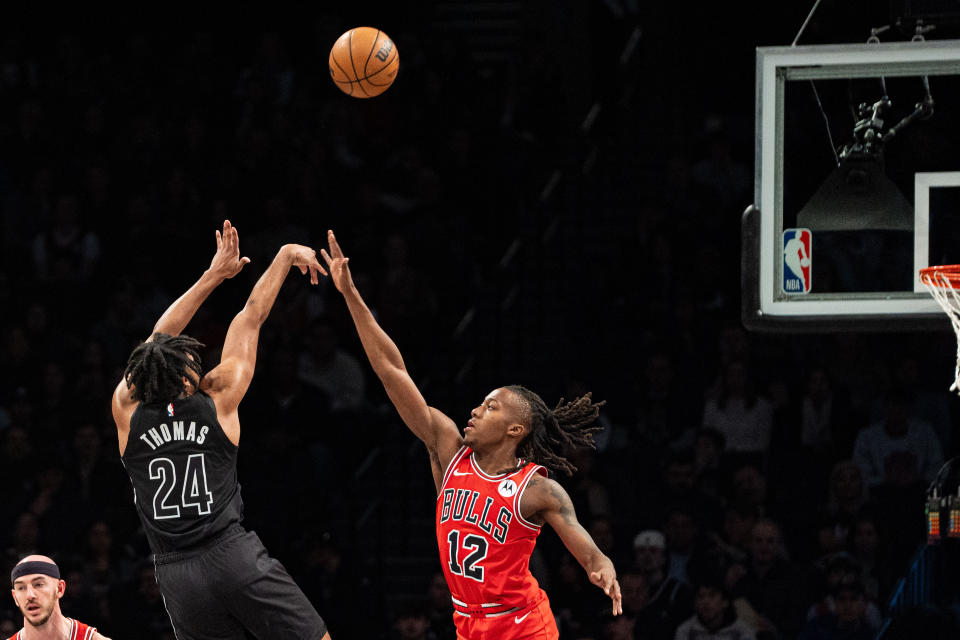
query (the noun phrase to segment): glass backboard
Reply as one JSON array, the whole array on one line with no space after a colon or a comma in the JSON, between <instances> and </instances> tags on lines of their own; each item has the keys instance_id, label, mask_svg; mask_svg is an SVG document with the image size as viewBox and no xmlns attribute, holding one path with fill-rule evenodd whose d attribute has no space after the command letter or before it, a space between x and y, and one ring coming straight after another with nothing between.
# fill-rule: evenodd
<instances>
[{"instance_id":1,"label":"glass backboard","mask_svg":"<svg viewBox=\"0 0 960 640\"><path fill-rule=\"evenodd\" d=\"M908 329L946 324L945 315L919 282L917 271L928 264L960 264L960 40L762 48L756 51L756 160L755 203L743 216L743 320L749 328L775 330Z\"/></svg>"}]
</instances>

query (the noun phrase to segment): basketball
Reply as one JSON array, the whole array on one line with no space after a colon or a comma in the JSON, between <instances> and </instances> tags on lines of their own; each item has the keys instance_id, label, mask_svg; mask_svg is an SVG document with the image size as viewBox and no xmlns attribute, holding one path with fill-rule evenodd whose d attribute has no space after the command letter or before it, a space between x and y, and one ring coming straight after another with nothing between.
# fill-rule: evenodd
<instances>
[{"instance_id":1,"label":"basketball","mask_svg":"<svg viewBox=\"0 0 960 640\"><path fill-rule=\"evenodd\" d=\"M379 95L388 89L396 78L399 66L399 58L397 48L391 39L379 29L368 27L356 27L342 34L333 45L329 57L329 67L331 76L335 84L346 94L358 98L369 98Z\"/></svg>"}]
</instances>

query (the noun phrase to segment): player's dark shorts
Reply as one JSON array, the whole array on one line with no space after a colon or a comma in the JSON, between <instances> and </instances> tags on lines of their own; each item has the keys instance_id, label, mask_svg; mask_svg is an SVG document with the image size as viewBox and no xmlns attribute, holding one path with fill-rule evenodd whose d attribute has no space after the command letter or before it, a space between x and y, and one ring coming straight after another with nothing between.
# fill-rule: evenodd
<instances>
[{"instance_id":1,"label":"player's dark shorts","mask_svg":"<svg viewBox=\"0 0 960 640\"><path fill-rule=\"evenodd\" d=\"M261 640L320 640L326 632L325 623L282 565L270 556L256 534L236 524L200 549L155 555L156 577L178 640L244 640L246 630Z\"/></svg>"}]
</instances>

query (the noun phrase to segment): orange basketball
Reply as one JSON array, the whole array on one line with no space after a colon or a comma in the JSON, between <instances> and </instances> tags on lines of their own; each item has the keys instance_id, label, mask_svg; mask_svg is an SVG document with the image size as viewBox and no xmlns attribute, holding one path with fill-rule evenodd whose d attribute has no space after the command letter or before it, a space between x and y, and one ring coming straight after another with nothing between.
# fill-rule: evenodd
<instances>
[{"instance_id":1,"label":"orange basketball","mask_svg":"<svg viewBox=\"0 0 960 640\"><path fill-rule=\"evenodd\" d=\"M398 51L392 40L381 30L369 27L356 27L342 34L333 45L329 57L329 67L331 76L336 85L348 95L359 98L367 98L379 95L391 86L397 75L399 64Z\"/></svg>"}]
</instances>

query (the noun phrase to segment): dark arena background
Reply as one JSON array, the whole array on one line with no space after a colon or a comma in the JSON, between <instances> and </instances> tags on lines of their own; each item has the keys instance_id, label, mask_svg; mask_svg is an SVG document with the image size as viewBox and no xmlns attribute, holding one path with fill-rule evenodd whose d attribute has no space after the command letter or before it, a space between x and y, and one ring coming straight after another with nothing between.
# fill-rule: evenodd
<instances>
[{"instance_id":1,"label":"dark arena background","mask_svg":"<svg viewBox=\"0 0 960 640\"><path fill-rule=\"evenodd\" d=\"M29 552L54 556L68 582L62 610L115 639L170 640L171 631L119 457L109 400L128 356L167 306L210 265L216 228L231 219L251 264L212 295L185 331L205 342L204 365L213 368L228 324L282 243L325 247L327 228L336 230L362 294L396 343L427 401L463 424L490 389L514 383L536 389L550 405L588 391L605 402L596 450L569 453L579 471L557 478L573 498L580 521L617 567L626 613L620 618L547 526L530 563L550 599L563 640L673 639L680 624L697 615L701 587L721 583L730 615L764 638L959 637L955 600L941 590L910 606L890 606L924 560L934 581L938 561L926 546L925 491L942 464L958 454L958 402L949 388L956 346L945 319L939 330L756 333L741 323L740 216L754 198L755 48L790 45L814 2L650 3L635 0L427 1L300 8L151 9L145 13L12 14L0 22L0 549L4 571ZM342 298L326 278L315 288L291 274L261 334L256 375L241 408L240 478L247 525L288 569L339 640L454 638L450 597L440 570L434 526L435 494L425 447L401 423L364 356ZM339 34L361 24L384 29L400 51L399 75L390 90L369 101L347 97L330 80L326 57ZM799 44L863 43L876 28L908 13L910 3L827 0L815 13ZM870 465L878 434L891 422L910 424L905 447L878 469ZM24 623L10 599L0 607L0 637L9 637ZM952 2L931 8L946 16L927 39L956 37ZM824 130L809 130L810 146L830 151ZM848 135L852 120L836 126L837 144ZM910 39L892 28L884 41Z\"/></svg>"}]
</instances>

